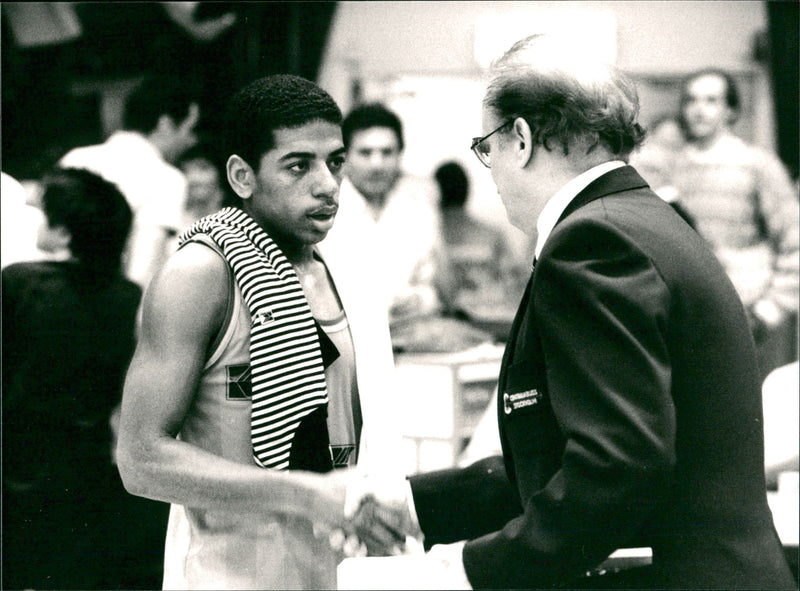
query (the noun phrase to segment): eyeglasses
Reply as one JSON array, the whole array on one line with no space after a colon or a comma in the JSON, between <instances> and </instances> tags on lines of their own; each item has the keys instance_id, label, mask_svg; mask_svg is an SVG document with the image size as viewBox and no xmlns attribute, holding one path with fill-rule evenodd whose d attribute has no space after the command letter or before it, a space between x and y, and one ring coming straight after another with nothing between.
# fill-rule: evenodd
<instances>
[{"instance_id":1,"label":"eyeglasses","mask_svg":"<svg viewBox=\"0 0 800 591\"><path fill-rule=\"evenodd\" d=\"M511 120L507 120L500 126L483 137L479 137L473 138L470 148L475 154L482 164L488 168L491 168L491 164L490 149L488 144L484 144L485 140L497 132L506 127L514 121Z\"/></svg>"}]
</instances>

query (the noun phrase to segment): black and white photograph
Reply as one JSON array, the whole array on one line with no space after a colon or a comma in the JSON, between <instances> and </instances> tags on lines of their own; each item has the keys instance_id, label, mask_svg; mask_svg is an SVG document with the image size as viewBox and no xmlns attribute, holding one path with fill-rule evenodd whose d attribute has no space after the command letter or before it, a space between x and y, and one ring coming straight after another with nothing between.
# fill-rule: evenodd
<instances>
[{"instance_id":1,"label":"black and white photograph","mask_svg":"<svg viewBox=\"0 0 800 591\"><path fill-rule=\"evenodd\" d=\"M798 589L800 513L800 4L794 0L276 0L237 2L0 2L2 357L0 588L11 590L777 589Z\"/></svg>"}]
</instances>

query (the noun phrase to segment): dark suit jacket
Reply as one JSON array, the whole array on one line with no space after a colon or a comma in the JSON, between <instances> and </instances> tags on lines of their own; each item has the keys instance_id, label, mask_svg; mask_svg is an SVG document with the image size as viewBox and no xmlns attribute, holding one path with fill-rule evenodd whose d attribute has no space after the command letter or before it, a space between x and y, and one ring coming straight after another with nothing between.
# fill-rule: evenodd
<instances>
[{"instance_id":1,"label":"dark suit jacket","mask_svg":"<svg viewBox=\"0 0 800 591\"><path fill-rule=\"evenodd\" d=\"M763 425L759 375L745 311L726 274L706 244L672 208L653 193L632 167L612 170L593 182L572 201L547 240L517 313L504 356L499 381L498 411L506 479L499 477L497 467L477 467L492 476L480 487L469 487L458 471L443 471L410 479L421 524L429 542L456 539L448 531L456 521L461 533L486 534L465 544L464 566L473 587L538 588L557 585L580 586L580 577L618 548L644 546L653 548L653 566L635 580L635 586L695 588L795 588L767 505L763 460ZM516 500L497 492L509 481L516 486ZM460 506L444 499L458 489ZM613 587L625 581L610 576L605 583ZM481 523L467 526L475 513ZM474 467L466 482L477 481Z\"/></svg>"}]
</instances>

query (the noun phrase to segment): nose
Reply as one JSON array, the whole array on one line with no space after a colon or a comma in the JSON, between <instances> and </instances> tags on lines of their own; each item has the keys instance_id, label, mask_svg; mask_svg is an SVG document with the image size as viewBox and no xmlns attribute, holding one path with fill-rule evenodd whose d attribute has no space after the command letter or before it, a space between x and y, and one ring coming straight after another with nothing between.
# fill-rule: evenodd
<instances>
[{"instance_id":1,"label":"nose","mask_svg":"<svg viewBox=\"0 0 800 591\"><path fill-rule=\"evenodd\" d=\"M338 194L341 178L335 174L328 168L327 164L323 163L319 168L317 175L315 177L314 184L312 188L312 192L315 197L326 200L328 202L333 202Z\"/></svg>"},{"instance_id":2,"label":"nose","mask_svg":"<svg viewBox=\"0 0 800 591\"><path fill-rule=\"evenodd\" d=\"M377 149L375 149L368 152L366 161L368 166L373 169L380 169L385 167L388 160L388 156L382 151Z\"/></svg>"}]
</instances>

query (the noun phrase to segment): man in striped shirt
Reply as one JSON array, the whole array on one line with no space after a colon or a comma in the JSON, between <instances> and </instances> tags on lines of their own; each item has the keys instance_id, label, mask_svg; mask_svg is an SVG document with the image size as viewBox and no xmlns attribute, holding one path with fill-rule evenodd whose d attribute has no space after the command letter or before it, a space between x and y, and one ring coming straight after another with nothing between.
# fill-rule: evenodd
<instances>
[{"instance_id":1,"label":"man in striped shirt","mask_svg":"<svg viewBox=\"0 0 800 591\"><path fill-rule=\"evenodd\" d=\"M746 142L735 134L733 128L741 110L741 102L735 79L722 69L705 69L689 75L682 84L677 131L669 145L656 139L631 159L660 197L676 200L690 215L698 232L706 239L725 268L747 310L757 347L762 378L772 370L795 359L796 325L798 307L800 230L797 189L782 162L772 152Z\"/></svg>"}]
</instances>

